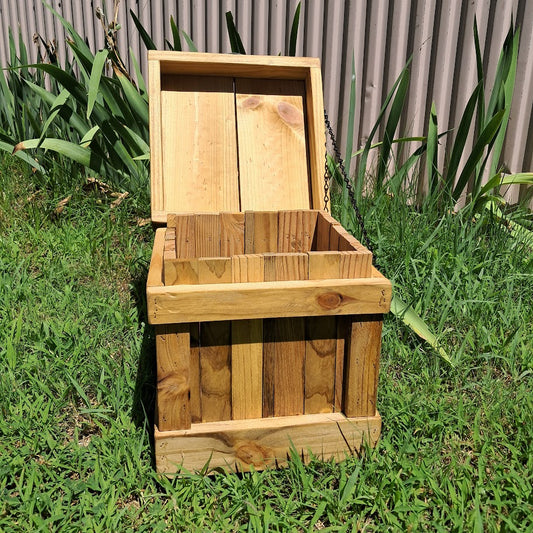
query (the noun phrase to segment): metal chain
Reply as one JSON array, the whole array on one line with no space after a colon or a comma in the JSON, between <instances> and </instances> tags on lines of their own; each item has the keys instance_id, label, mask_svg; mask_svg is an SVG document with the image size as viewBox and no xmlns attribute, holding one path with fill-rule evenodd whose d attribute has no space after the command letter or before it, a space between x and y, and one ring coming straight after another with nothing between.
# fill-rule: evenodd
<instances>
[{"instance_id":1,"label":"metal chain","mask_svg":"<svg viewBox=\"0 0 533 533\"><path fill-rule=\"evenodd\" d=\"M374 265L377 267L374 250L364 224L364 221L356 202L353 186L347 175L342 157L336 141L336 138L326 111L324 110L325 125L328 133L331 139L336 160L344 180L350 201L355 213L362 235L364 244L369 251L372 252L374 260ZM331 177L328 166L327 157L327 140L326 143L325 170L324 178L325 204L325 209L327 212L327 200L330 187L330 181Z\"/></svg>"}]
</instances>

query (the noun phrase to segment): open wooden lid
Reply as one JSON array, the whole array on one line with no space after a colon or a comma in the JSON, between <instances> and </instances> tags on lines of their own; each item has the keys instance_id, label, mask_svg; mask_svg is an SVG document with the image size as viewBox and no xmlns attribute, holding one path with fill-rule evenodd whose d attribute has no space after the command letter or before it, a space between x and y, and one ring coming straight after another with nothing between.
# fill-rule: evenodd
<instances>
[{"instance_id":1,"label":"open wooden lid","mask_svg":"<svg viewBox=\"0 0 533 533\"><path fill-rule=\"evenodd\" d=\"M216 212L253 210L258 211L323 208L324 141L322 80L319 59L305 58L149 51L149 68L152 221L165 224L168 213Z\"/></svg>"}]
</instances>

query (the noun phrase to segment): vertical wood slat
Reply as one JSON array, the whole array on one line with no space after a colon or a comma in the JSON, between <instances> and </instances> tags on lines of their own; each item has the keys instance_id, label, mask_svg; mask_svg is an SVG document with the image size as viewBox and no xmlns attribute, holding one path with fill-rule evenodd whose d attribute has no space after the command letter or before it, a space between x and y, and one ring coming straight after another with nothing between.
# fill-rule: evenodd
<instances>
[{"instance_id":1,"label":"vertical wood slat","mask_svg":"<svg viewBox=\"0 0 533 533\"><path fill-rule=\"evenodd\" d=\"M280 211L278 217L278 237L277 252L307 252L311 250L316 226L317 222L318 212L314 210L301 210L297 211Z\"/></svg>"},{"instance_id":2,"label":"vertical wood slat","mask_svg":"<svg viewBox=\"0 0 533 533\"><path fill-rule=\"evenodd\" d=\"M191 424L191 413L189 397L190 384L189 379L190 355L190 333L188 324L173 324L156 327L157 373L157 386L156 419L159 430L163 431L167 430L188 429Z\"/></svg>"},{"instance_id":3,"label":"vertical wood slat","mask_svg":"<svg viewBox=\"0 0 533 533\"><path fill-rule=\"evenodd\" d=\"M221 321L219 322L210 322L200 323L200 377L202 422L231 420L231 321Z\"/></svg>"},{"instance_id":4,"label":"vertical wood slat","mask_svg":"<svg viewBox=\"0 0 533 533\"><path fill-rule=\"evenodd\" d=\"M377 384L381 343L381 336L383 315L365 315L354 317L349 327L344 374L344 401L343 410L347 417L368 416L374 416L376 412Z\"/></svg>"},{"instance_id":5,"label":"vertical wood slat","mask_svg":"<svg viewBox=\"0 0 533 533\"><path fill-rule=\"evenodd\" d=\"M229 257L235 255L244 254L244 213L227 213L223 212L220 215L221 235L220 233L221 246L220 255L224 257Z\"/></svg>"},{"instance_id":6,"label":"vertical wood slat","mask_svg":"<svg viewBox=\"0 0 533 533\"><path fill-rule=\"evenodd\" d=\"M290 318L264 319L264 323L263 390L263 416L281 416L301 414L304 412L304 366L306 345L305 340L305 319L300 317ZM295 279L301 279L302 271L308 271L307 259L307 254L265 254L265 281L277 281ZM307 267L302 269L302 264Z\"/></svg>"},{"instance_id":7,"label":"vertical wood slat","mask_svg":"<svg viewBox=\"0 0 533 533\"><path fill-rule=\"evenodd\" d=\"M233 83L233 78L201 76L179 76L167 74L161 76L160 99L161 112L158 138L161 144L162 167L160 172L168 179L152 181L152 188L159 200L162 194L163 205L153 205L153 210L171 212L202 212L239 211L239 201L236 134ZM174 179L167 178L178 172L181 176Z\"/></svg>"},{"instance_id":8,"label":"vertical wood slat","mask_svg":"<svg viewBox=\"0 0 533 533\"><path fill-rule=\"evenodd\" d=\"M332 412L334 407L335 381L336 339L337 330L336 317L309 317L305 318L306 328L305 379L305 414L313 413Z\"/></svg>"},{"instance_id":9,"label":"vertical wood slat","mask_svg":"<svg viewBox=\"0 0 533 533\"><path fill-rule=\"evenodd\" d=\"M269 209L310 209L310 193L304 105L305 95L305 83L301 80L280 80L235 78L236 110L240 181L241 210L259 210Z\"/></svg>"},{"instance_id":10,"label":"vertical wood slat","mask_svg":"<svg viewBox=\"0 0 533 533\"><path fill-rule=\"evenodd\" d=\"M247 211L245 214L245 254L272 253L277 252L278 236L278 213L270 211Z\"/></svg>"},{"instance_id":11,"label":"vertical wood slat","mask_svg":"<svg viewBox=\"0 0 533 533\"><path fill-rule=\"evenodd\" d=\"M217 214L202 214L196 216L196 231L195 235L196 245L196 256L199 258L207 257L212 258L220 256L221 244L220 236L221 232L221 225L220 216Z\"/></svg>"},{"instance_id":12,"label":"vertical wood slat","mask_svg":"<svg viewBox=\"0 0 533 533\"><path fill-rule=\"evenodd\" d=\"M190 398L191 420L192 423L198 423L202 421L201 400L201 395L200 360L200 323L190 323L190 368L189 372L190 392Z\"/></svg>"},{"instance_id":13,"label":"vertical wood slat","mask_svg":"<svg viewBox=\"0 0 533 533\"><path fill-rule=\"evenodd\" d=\"M171 227L175 228L176 240L176 252L177 258L193 258L197 257L196 252L196 215L178 214L170 214L167 218L167 227L171 228Z\"/></svg>"}]
</instances>

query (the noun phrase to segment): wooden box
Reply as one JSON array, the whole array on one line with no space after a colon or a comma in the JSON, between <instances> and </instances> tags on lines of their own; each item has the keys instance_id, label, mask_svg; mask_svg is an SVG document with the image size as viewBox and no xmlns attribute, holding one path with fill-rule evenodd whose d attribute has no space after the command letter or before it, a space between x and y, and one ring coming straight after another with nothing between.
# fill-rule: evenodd
<instances>
[{"instance_id":1,"label":"wooden box","mask_svg":"<svg viewBox=\"0 0 533 533\"><path fill-rule=\"evenodd\" d=\"M166 52L149 52L152 215L154 223L165 226L157 229L147 285L148 317L156 329L157 383L155 445L157 471L200 470L205 464L235 470L259 469L285 463L292 446L305 459L314 456L341 459L366 441L373 446L379 437L381 422L376 405L382 317L390 309L391 285L372 265L371 253L324 211L324 135L322 89L319 63L317 59Z\"/></svg>"}]
</instances>

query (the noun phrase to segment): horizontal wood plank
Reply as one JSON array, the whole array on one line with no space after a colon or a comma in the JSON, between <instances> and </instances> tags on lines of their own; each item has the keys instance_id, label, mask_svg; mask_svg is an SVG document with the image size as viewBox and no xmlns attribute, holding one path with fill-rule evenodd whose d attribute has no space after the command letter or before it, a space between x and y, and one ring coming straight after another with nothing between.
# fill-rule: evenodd
<instances>
[{"instance_id":1,"label":"horizontal wood plank","mask_svg":"<svg viewBox=\"0 0 533 533\"><path fill-rule=\"evenodd\" d=\"M385 313L389 311L392 290L390 281L382 278L360 278L347 280L314 280L250 283L241 283L202 285L176 285L165 287L147 287L147 300L149 323L153 324L255 318L265 318L346 314L358 314Z\"/></svg>"},{"instance_id":2,"label":"horizontal wood plank","mask_svg":"<svg viewBox=\"0 0 533 533\"><path fill-rule=\"evenodd\" d=\"M374 447L381 432L381 417L377 414L371 417L355 418L347 418L341 413L308 414L307 415L193 424L189 430L177 431L160 431L155 428L155 450L157 471L161 473L177 473L181 468L192 472L201 470L209 460L209 469L221 468L231 471L248 471L252 468L256 470L285 465L288 463L291 448L295 448L304 461L308 462L312 455L326 461L332 458L340 460L360 449L364 441Z\"/></svg>"}]
</instances>

